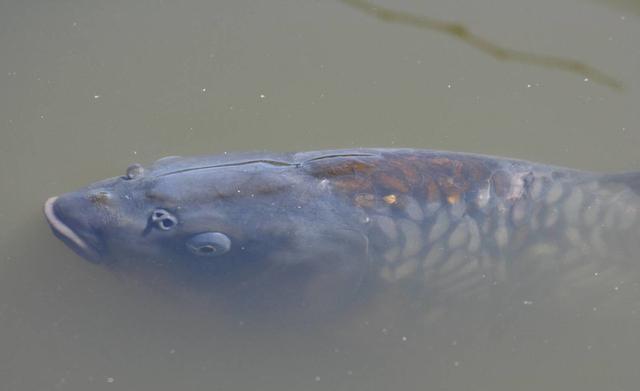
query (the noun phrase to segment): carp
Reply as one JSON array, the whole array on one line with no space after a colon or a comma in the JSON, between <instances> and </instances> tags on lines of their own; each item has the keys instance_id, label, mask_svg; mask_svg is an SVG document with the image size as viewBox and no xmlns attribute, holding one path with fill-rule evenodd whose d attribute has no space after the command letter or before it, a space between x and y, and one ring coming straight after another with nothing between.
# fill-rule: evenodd
<instances>
[{"instance_id":1,"label":"carp","mask_svg":"<svg viewBox=\"0 0 640 391\"><path fill-rule=\"evenodd\" d=\"M410 149L354 149L275 154L265 153L228 153L212 156L162 158L147 168L137 164L130 166L124 175L98 182L76 191L46 200L43 211L55 235L77 253L92 262L114 265L123 260L148 263L149 268L169 268L216 289L234 292L252 291L250 303L290 303L297 308L342 306L366 284L394 284L404 282L441 297L482 294L511 281L527 281L546 274L561 274L569 279L594 274L629 263L634 257L623 251L640 238L640 173L600 174L516 160L472 154Z\"/></svg>"}]
</instances>

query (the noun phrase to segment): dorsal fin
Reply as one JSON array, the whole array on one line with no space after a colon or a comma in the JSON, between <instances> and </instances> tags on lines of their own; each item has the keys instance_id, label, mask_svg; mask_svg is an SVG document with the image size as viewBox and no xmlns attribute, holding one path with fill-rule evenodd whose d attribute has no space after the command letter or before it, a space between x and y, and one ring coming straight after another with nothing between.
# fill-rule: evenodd
<instances>
[{"instance_id":1,"label":"dorsal fin","mask_svg":"<svg viewBox=\"0 0 640 391\"><path fill-rule=\"evenodd\" d=\"M367 174L375 169L375 156L367 155L337 155L311 159L301 164L312 176L324 178L330 178L342 176L353 176L361 174Z\"/></svg>"}]
</instances>

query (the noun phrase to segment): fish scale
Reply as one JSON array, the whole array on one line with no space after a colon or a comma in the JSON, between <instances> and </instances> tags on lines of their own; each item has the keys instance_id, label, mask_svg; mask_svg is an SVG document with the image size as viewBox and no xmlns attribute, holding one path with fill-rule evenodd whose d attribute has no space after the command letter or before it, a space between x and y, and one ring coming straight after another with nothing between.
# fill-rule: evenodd
<instances>
[{"instance_id":1,"label":"fish scale","mask_svg":"<svg viewBox=\"0 0 640 391\"><path fill-rule=\"evenodd\" d=\"M576 254L606 254L604 232L593 224L604 217L590 205L606 206L608 219L613 220L620 205L636 202L634 193L625 188L622 201L620 193L601 191L600 195L590 193L600 186L598 178L572 172L559 174L549 169L537 174L535 167L518 166L507 180L508 186L502 183L502 189L490 188L484 199L481 188L473 183L470 190L456 197L450 197L439 187L441 198L435 213L433 203L418 202L412 195L404 195L404 202L400 203L392 191L380 198L393 196L392 208L385 208L386 215L372 215L373 224L384 216L384 229L378 232L396 232L396 228L390 228L391 224L400 227L407 224L409 216L419 216L423 219L411 219L418 222L421 232L419 240L415 231L399 229L404 247L396 251L392 268L387 265L381 275L385 280L393 282L416 276L406 270L422 269L423 274L437 276L426 281L437 280L439 285L452 286L459 284L466 289L472 289L474 280L493 280L487 276L495 275L496 262L507 262L540 246L557 249L554 254L547 254L547 266L543 260L535 267L542 270L556 267L562 262L569 264ZM613 232L622 233L638 224L630 217L625 226L612 222ZM397 183L389 190L407 190ZM481 257L492 258L493 262L479 262ZM401 181L403 176L397 172L395 178ZM500 170L504 182L506 170ZM416 257L421 260L415 268ZM419 204L423 208L419 211L415 210ZM386 240L395 240L387 235Z\"/></svg>"}]
</instances>

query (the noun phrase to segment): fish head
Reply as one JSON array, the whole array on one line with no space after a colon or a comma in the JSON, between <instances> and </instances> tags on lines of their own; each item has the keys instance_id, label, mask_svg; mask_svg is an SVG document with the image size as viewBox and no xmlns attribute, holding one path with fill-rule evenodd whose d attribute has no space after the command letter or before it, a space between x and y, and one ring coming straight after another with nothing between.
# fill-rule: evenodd
<instances>
[{"instance_id":1,"label":"fish head","mask_svg":"<svg viewBox=\"0 0 640 391\"><path fill-rule=\"evenodd\" d=\"M361 274L362 265L368 261L368 245L360 213L334 193L327 181L309 174L288 156L234 156L230 154L213 158L164 158L146 169L139 165L130 166L125 175L98 182L77 191L50 198L45 204L45 214L54 233L81 256L94 262L112 263L122 259L146 261L151 260L153 264L179 265L198 272L217 270L251 270L271 273L275 270L286 270L297 275L342 275ZM322 289L332 289L324 285Z\"/></svg>"}]
</instances>

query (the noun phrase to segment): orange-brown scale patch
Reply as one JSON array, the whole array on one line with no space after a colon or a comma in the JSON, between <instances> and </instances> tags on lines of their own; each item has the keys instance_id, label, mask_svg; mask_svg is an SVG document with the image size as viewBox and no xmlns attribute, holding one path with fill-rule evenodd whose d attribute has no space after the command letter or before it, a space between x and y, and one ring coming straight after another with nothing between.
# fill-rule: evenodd
<instances>
[{"instance_id":1,"label":"orange-brown scale patch","mask_svg":"<svg viewBox=\"0 0 640 391\"><path fill-rule=\"evenodd\" d=\"M344 177L338 178L332 181L334 187L340 190L350 192L368 192L372 190L373 184L369 178L365 177L358 177L350 176L348 177Z\"/></svg>"},{"instance_id":2,"label":"orange-brown scale patch","mask_svg":"<svg viewBox=\"0 0 640 391\"><path fill-rule=\"evenodd\" d=\"M401 173L403 178L407 183L410 187L414 186L420 183L422 178L418 170L414 164L408 159L398 159L391 161L391 166L396 169Z\"/></svg>"},{"instance_id":3,"label":"orange-brown scale patch","mask_svg":"<svg viewBox=\"0 0 640 391\"><path fill-rule=\"evenodd\" d=\"M374 175L376 183L387 189L401 193L405 193L409 191L409 187L407 183L406 183L401 179L396 176L390 174L386 172L381 172Z\"/></svg>"},{"instance_id":4,"label":"orange-brown scale patch","mask_svg":"<svg viewBox=\"0 0 640 391\"><path fill-rule=\"evenodd\" d=\"M373 164L357 160L351 160L339 159L341 160L327 159L329 160L313 162L310 168L313 175L319 177L335 177L353 175L370 173L376 168Z\"/></svg>"},{"instance_id":5,"label":"orange-brown scale patch","mask_svg":"<svg viewBox=\"0 0 640 391\"><path fill-rule=\"evenodd\" d=\"M465 176L471 181L475 183L480 183L485 181L490 177L490 172L485 165L480 162L476 161L472 161L465 165Z\"/></svg>"},{"instance_id":6,"label":"orange-brown scale patch","mask_svg":"<svg viewBox=\"0 0 640 391\"><path fill-rule=\"evenodd\" d=\"M440 189L437 183L434 179L430 178L428 178L427 177L425 189L426 187L426 198L428 202L440 202L441 198L441 194Z\"/></svg>"},{"instance_id":7,"label":"orange-brown scale patch","mask_svg":"<svg viewBox=\"0 0 640 391\"><path fill-rule=\"evenodd\" d=\"M460 202L461 197L461 193L452 193L447 195L447 202L452 205L457 203Z\"/></svg>"},{"instance_id":8,"label":"orange-brown scale patch","mask_svg":"<svg viewBox=\"0 0 640 391\"><path fill-rule=\"evenodd\" d=\"M397 204L398 200L397 196L394 194L390 194L385 196L384 195L383 199L387 204L392 205Z\"/></svg>"},{"instance_id":9,"label":"orange-brown scale patch","mask_svg":"<svg viewBox=\"0 0 640 391\"><path fill-rule=\"evenodd\" d=\"M436 157L428 159L429 164L431 165L443 167L447 167L451 165L451 159L444 157Z\"/></svg>"}]
</instances>

